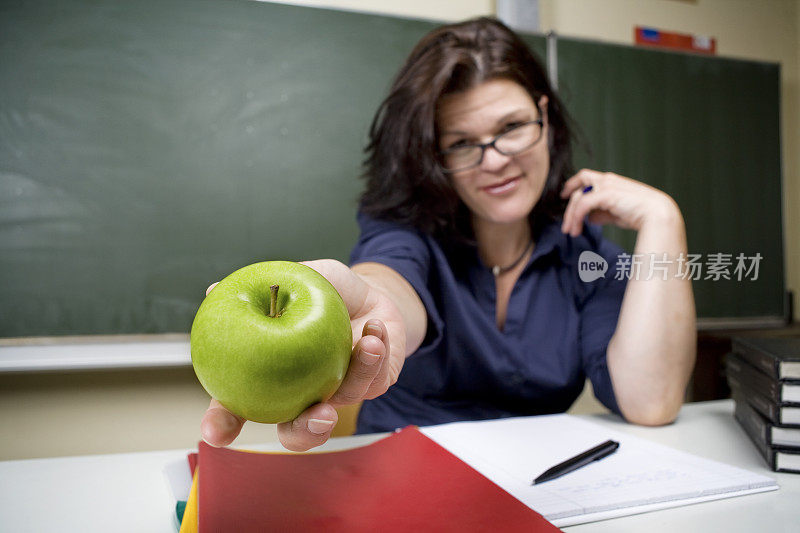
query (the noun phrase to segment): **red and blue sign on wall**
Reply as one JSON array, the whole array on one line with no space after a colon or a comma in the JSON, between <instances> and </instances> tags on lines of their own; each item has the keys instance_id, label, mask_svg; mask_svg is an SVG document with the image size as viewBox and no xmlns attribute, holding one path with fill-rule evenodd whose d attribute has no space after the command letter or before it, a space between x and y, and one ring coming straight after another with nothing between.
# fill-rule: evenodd
<instances>
[{"instance_id":1,"label":"red and blue sign on wall","mask_svg":"<svg viewBox=\"0 0 800 533\"><path fill-rule=\"evenodd\" d=\"M635 43L638 45L709 54L716 54L716 39L712 37L669 32L647 27L637 26L635 29Z\"/></svg>"}]
</instances>

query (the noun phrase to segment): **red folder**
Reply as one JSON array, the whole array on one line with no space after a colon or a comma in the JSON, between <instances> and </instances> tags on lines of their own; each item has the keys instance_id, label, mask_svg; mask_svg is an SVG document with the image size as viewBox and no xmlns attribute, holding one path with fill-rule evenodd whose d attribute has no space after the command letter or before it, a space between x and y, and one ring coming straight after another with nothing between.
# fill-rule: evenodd
<instances>
[{"instance_id":1,"label":"red folder","mask_svg":"<svg viewBox=\"0 0 800 533\"><path fill-rule=\"evenodd\" d=\"M196 468L197 468L198 454L199 453L196 452L188 454L187 458L189 465L190 470L192 477L194 476Z\"/></svg>"},{"instance_id":2,"label":"red folder","mask_svg":"<svg viewBox=\"0 0 800 533\"><path fill-rule=\"evenodd\" d=\"M200 533L226 531L249 532L279 531L284 532L378 532L382 533L418 531L455 532L509 532L560 531L542 517L412 426L367 446L344 451L303 454L258 453L211 447L203 442L199 443L199 529Z\"/></svg>"}]
</instances>

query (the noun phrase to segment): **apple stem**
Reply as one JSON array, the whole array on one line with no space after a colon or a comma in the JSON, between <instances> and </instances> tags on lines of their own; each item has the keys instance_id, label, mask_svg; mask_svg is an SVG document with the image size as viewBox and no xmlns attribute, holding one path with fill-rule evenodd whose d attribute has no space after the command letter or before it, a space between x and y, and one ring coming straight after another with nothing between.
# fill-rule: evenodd
<instances>
[{"instance_id":1,"label":"apple stem","mask_svg":"<svg viewBox=\"0 0 800 533\"><path fill-rule=\"evenodd\" d=\"M277 300L279 285L270 285L270 309L269 315L272 319L276 316Z\"/></svg>"}]
</instances>

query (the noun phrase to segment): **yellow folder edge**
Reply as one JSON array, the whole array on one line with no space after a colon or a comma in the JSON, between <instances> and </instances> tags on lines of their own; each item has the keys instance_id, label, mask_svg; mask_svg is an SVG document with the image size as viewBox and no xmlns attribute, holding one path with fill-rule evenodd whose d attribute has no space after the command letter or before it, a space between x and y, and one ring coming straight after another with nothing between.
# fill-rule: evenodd
<instances>
[{"instance_id":1,"label":"yellow folder edge","mask_svg":"<svg viewBox=\"0 0 800 533\"><path fill-rule=\"evenodd\" d=\"M195 470L189 495L180 528L179 533L198 533L198 469Z\"/></svg>"}]
</instances>

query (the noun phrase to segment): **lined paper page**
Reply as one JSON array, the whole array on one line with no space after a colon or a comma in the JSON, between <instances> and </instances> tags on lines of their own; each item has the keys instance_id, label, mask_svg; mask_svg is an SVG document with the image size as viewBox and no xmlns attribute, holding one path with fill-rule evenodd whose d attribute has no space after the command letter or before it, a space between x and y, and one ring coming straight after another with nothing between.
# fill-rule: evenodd
<instances>
[{"instance_id":1,"label":"lined paper page","mask_svg":"<svg viewBox=\"0 0 800 533\"><path fill-rule=\"evenodd\" d=\"M755 492L778 489L777 483L771 478L683 452L633 436L611 430L579 418L564 414L474 422L461 422L421 428L424 433L530 507L558 526L570 525L642 512L649 509L672 507ZM531 485L533 479L552 466L595 446L610 438L621 443L616 453L554 480L535 486Z\"/></svg>"}]
</instances>

